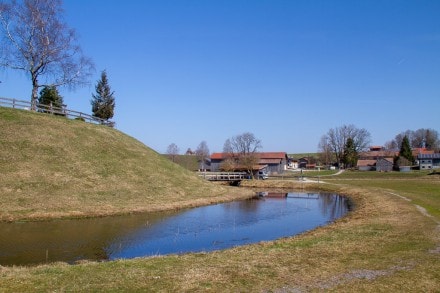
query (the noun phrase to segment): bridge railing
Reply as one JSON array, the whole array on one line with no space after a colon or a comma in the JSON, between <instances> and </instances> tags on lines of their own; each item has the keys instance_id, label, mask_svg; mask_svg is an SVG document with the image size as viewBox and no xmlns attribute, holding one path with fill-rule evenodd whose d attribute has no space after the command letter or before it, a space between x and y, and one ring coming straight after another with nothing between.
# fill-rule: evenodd
<instances>
[{"instance_id":1,"label":"bridge railing","mask_svg":"<svg viewBox=\"0 0 440 293\"><path fill-rule=\"evenodd\" d=\"M212 181L238 181L246 179L249 179L249 174L245 172L199 172L198 176L202 177L207 180Z\"/></svg>"},{"instance_id":2,"label":"bridge railing","mask_svg":"<svg viewBox=\"0 0 440 293\"><path fill-rule=\"evenodd\" d=\"M114 128L114 121L110 121L97 117L91 115L76 111L67 109L66 107L57 107L50 105L46 105L38 103L33 107L32 103L28 101L19 100L15 99L0 97L0 106L8 107L12 108L28 110L34 109L38 112L46 113L55 115L64 116L68 118L75 119L82 119L85 121L92 123L106 125Z\"/></svg>"}]
</instances>

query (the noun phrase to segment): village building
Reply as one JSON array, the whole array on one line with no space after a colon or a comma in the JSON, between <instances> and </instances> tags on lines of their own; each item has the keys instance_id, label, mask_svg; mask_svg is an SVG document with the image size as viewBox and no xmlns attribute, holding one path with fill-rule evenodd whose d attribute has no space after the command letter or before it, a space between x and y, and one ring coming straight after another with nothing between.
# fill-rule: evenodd
<instances>
[{"instance_id":1,"label":"village building","mask_svg":"<svg viewBox=\"0 0 440 293\"><path fill-rule=\"evenodd\" d=\"M398 150L385 150L384 148L377 146L373 146L372 148L371 146L369 151L359 153L359 160L376 160L380 158L393 158L396 156L398 156L399 152Z\"/></svg>"},{"instance_id":2,"label":"village building","mask_svg":"<svg viewBox=\"0 0 440 293\"><path fill-rule=\"evenodd\" d=\"M253 167L253 171L263 171L270 175L277 174L282 174L287 168L287 164L288 160L287 153L283 152L259 152L255 154L259 162ZM234 157L227 153L212 153L211 156L211 171L215 172L222 171L222 163L229 158ZM240 169L240 165L236 168ZM243 170L235 170L237 171L241 171Z\"/></svg>"},{"instance_id":3,"label":"village building","mask_svg":"<svg viewBox=\"0 0 440 293\"><path fill-rule=\"evenodd\" d=\"M362 160L358 160L357 163L357 167L359 171L375 171L376 169L376 161L378 160L370 160L364 159Z\"/></svg>"},{"instance_id":4,"label":"village building","mask_svg":"<svg viewBox=\"0 0 440 293\"><path fill-rule=\"evenodd\" d=\"M430 154L422 153L417 156L417 157L419 164L420 170L440 169L440 153L434 153Z\"/></svg>"},{"instance_id":5,"label":"village building","mask_svg":"<svg viewBox=\"0 0 440 293\"><path fill-rule=\"evenodd\" d=\"M287 168L290 169L298 169L299 167L299 165L298 160L290 157L289 156L288 161Z\"/></svg>"},{"instance_id":6,"label":"village building","mask_svg":"<svg viewBox=\"0 0 440 293\"><path fill-rule=\"evenodd\" d=\"M383 172L392 171L394 167L398 167L400 171L407 171L411 170L412 162L408 162L404 164L399 163L399 159L395 165L394 158L399 157L399 151L395 150L385 150L381 147L376 146L370 147L370 151L360 153L357 165L358 170L363 171L374 171L374 170ZM415 164L419 166L420 170L433 169L440 168L440 154L434 152L425 148L412 148L412 154L415 160Z\"/></svg>"},{"instance_id":7,"label":"village building","mask_svg":"<svg viewBox=\"0 0 440 293\"><path fill-rule=\"evenodd\" d=\"M376 171L381 172L388 172L393 171L394 163L394 162L393 158L380 158L376 160L376 165L375 163L376 169Z\"/></svg>"},{"instance_id":8,"label":"village building","mask_svg":"<svg viewBox=\"0 0 440 293\"><path fill-rule=\"evenodd\" d=\"M394 166L394 157L398 155L399 152L394 150L386 150L380 146L372 146L369 151L359 153L359 158L357 162L357 167L359 171L374 171L385 172L392 171Z\"/></svg>"}]
</instances>

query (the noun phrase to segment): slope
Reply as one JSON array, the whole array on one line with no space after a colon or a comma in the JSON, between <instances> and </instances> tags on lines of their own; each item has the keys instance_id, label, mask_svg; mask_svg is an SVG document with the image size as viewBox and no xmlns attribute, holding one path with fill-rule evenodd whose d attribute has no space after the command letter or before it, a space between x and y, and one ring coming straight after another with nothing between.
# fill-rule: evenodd
<instances>
[{"instance_id":1,"label":"slope","mask_svg":"<svg viewBox=\"0 0 440 293\"><path fill-rule=\"evenodd\" d=\"M143 211L151 211L178 208L232 199L231 191L237 193L236 189L212 184L201 179L192 173L166 159L140 142L115 129L50 115L0 107L0 220L39 219L66 217L79 217L100 216Z\"/></svg>"}]
</instances>

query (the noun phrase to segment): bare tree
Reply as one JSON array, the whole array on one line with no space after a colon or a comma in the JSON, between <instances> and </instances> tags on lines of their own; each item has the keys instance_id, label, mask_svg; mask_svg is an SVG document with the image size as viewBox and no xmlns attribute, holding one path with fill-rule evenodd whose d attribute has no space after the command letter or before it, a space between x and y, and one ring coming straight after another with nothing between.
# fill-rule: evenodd
<instances>
[{"instance_id":1,"label":"bare tree","mask_svg":"<svg viewBox=\"0 0 440 293\"><path fill-rule=\"evenodd\" d=\"M439 134L437 130L431 129L426 129L422 128L415 131L411 130L407 130L396 135L394 139L386 143L386 145L395 149L399 149L403 142L403 138L406 136L410 143L411 148L418 148L425 147L430 150L440 150L440 143Z\"/></svg>"},{"instance_id":2,"label":"bare tree","mask_svg":"<svg viewBox=\"0 0 440 293\"><path fill-rule=\"evenodd\" d=\"M334 159L335 157L333 153L332 154L332 149L329 143L328 142L327 137L325 134L323 137L322 135L320 142L318 146L319 158L321 164L329 165L333 163L334 163Z\"/></svg>"},{"instance_id":3,"label":"bare tree","mask_svg":"<svg viewBox=\"0 0 440 293\"><path fill-rule=\"evenodd\" d=\"M405 136L411 141L412 141L413 135L413 131L409 130L407 130L405 131L400 133L396 135L394 139L386 143L385 144L386 149L393 150L398 150L402 144L403 140Z\"/></svg>"},{"instance_id":4,"label":"bare tree","mask_svg":"<svg viewBox=\"0 0 440 293\"><path fill-rule=\"evenodd\" d=\"M368 149L371 139L370 133L366 130L357 128L353 125L343 125L343 126L332 129L329 130L327 134L322 137L320 142L319 147L321 151L325 148L329 148L334 154L339 165L343 162L344 148L349 138L353 139L353 150L358 153L367 149Z\"/></svg>"},{"instance_id":5,"label":"bare tree","mask_svg":"<svg viewBox=\"0 0 440 293\"><path fill-rule=\"evenodd\" d=\"M230 142L233 152L244 155L248 154L252 154L262 147L261 145L261 141L255 137L253 133L248 132L242 133L244 134L234 136L230 141Z\"/></svg>"},{"instance_id":6,"label":"bare tree","mask_svg":"<svg viewBox=\"0 0 440 293\"><path fill-rule=\"evenodd\" d=\"M226 154L233 154L234 151L232 147L231 140L228 138L225 142L223 148L223 152Z\"/></svg>"},{"instance_id":7,"label":"bare tree","mask_svg":"<svg viewBox=\"0 0 440 293\"><path fill-rule=\"evenodd\" d=\"M200 169L204 170L205 168L205 163L208 158L209 158L210 154L210 152L207 144L206 141L202 141L198 146L195 152L196 155L201 167Z\"/></svg>"},{"instance_id":8,"label":"bare tree","mask_svg":"<svg viewBox=\"0 0 440 293\"><path fill-rule=\"evenodd\" d=\"M249 173L253 175L253 167L258 163L257 150L261 148L261 141L255 137L252 133L246 131L244 134L238 135L226 140L224 146L224 152L230 154L236 161L239 165L246 169Z\"/></svg>"},{"instance_id":9,"label":"bare tree","mask_svg":"<svg viewBox=\"0 0 440 293\"><path fill-rule=\"evenodd\" d=\"M169 145L167 149L167 153L172 161L175 162L175 158L179 153L180 150L179 150L178 146L174 143L173 143Z\"/></svg>"},{"instance_id":10,"label":"bare tree","mask_svg":"<svg viewBox=\"0 0 440 293\"><path fill-rule=\"evenodd\" d=\"M24 0L20 2L14 0L10 3L0 2L0 17L1 25L0 29L2 40L0 47L0 66L23 71L30 77L32 84L32 93L31 97L32 109L35 110L38 97L38 89L45 86L50 87L66 86L73 88L78 85L87 84L90 76L94 69L92 61L83 55L76 38L75 31L69 28L63 20L62 0Z\"/></svg>"},{"instance_id":11,"label":"bare tree","mask_svg":"<svg viewBox=\"0 0 440 293\"><path fill-rule=\"evenodd\" d=\"M433 129L422 129L424 128L414 131L413 136L411 141L411 145L413 148L424 147L431 150L437 150L440 148L440 144L439 135L437 131Z\"/></svg>"}]
</instances>

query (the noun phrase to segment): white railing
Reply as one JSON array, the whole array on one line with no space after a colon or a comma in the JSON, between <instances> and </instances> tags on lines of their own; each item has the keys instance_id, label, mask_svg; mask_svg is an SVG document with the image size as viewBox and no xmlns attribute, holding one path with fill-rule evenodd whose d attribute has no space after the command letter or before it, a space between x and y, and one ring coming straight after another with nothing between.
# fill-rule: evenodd
<instances>
[{"instance_id":1,"label":"white railing","mask_svg":"<svg viewBox=\"0 0 440 293\"><path fill-rule=\"evenodd\" d=\"M0 106L8 107L12 108L28 110L34 109L35 111L45 113L62 116L73 119L80 119L92 123L100 124L109 126L114 127L115 122L110 121L77 111L67 109L66 107L55 107L51 105L46 105L37 103L34 107L31 102L27 101L20 100L0 97Z\"/></svg>"},{"instance_id":2,"label":"white railing","mask_svg":"<svg viewBox=\"0 0 440 293\"><path fill-rule=\"evenodd\" d=\"M199 176L210 181L236 181L240 180L249 179L250 175L245 172L199 172Z\"/></svg>"}]
</instances>

